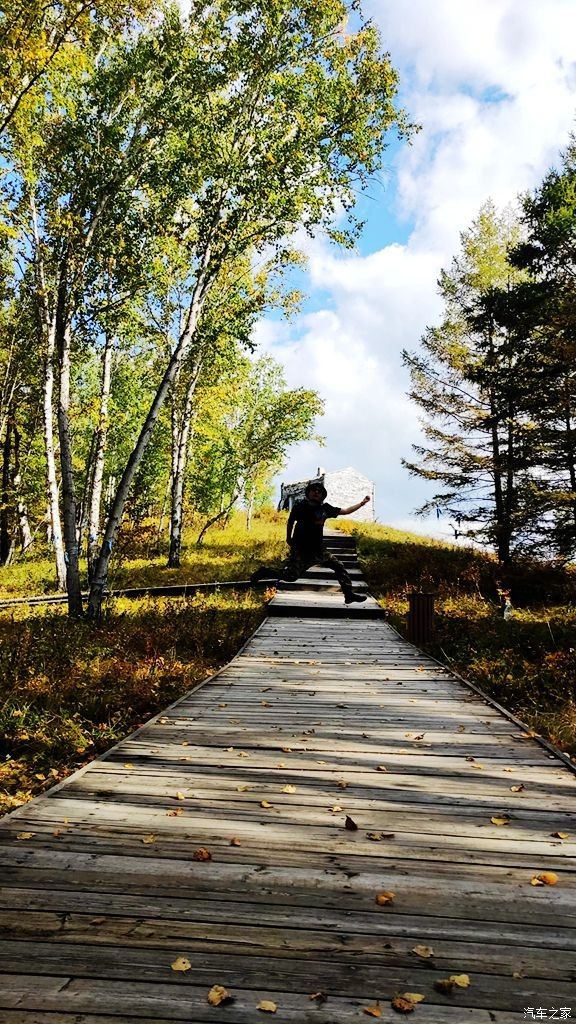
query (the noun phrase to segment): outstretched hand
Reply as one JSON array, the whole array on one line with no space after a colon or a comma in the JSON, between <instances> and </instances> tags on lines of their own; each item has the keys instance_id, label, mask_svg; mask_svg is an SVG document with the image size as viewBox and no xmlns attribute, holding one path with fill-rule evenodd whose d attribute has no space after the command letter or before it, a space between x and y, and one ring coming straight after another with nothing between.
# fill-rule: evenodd
<instances>
[{"instance_id":1,"label":"outstretched hand","mask_svg":"<svg viewBox=\"0 0 576 1024\"><path fill-rule=\"evenodd\" d=\"M370 500L370 496L368 495L366 495L362 500L361 504L363 505L367 504Z\"/></svg>"}]
</instances>

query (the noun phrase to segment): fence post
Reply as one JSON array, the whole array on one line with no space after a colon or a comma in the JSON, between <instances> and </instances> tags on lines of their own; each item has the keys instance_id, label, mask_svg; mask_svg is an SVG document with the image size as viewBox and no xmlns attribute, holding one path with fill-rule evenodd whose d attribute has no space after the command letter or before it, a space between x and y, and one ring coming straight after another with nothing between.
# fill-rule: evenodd
<instances>
[{"instance_id":1,"label":"fence post","mask_svg":"<svg viewBox=\"0 0 576 1024\"><path fill-rule=\"evenodd\" d=\"M435 593L425 593L412 591L409 595L408 634L408 640L416 645L427 642L432 636L434 632L434 603Z\"/></svg>"}]
</instances>

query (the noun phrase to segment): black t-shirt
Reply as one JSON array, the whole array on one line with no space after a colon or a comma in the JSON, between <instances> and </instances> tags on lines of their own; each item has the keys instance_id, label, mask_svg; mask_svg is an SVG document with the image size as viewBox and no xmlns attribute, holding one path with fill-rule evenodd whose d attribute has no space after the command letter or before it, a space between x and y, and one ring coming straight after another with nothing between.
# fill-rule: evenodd
<instances>
[{"instance_id":1,"label":"black t-shirt","mask_svg":"<svg viewBox=\"0 0 576 1024\"><path fill-rule=\"evenodd\" d=\"M323 541L323 529L324 523L327 519L336 517L341 513L341 508L325 503L320 504L304 499L295 504L291 512L291 517L296 520L293 536L294 546L301 550L316 552L322 551Z\"/></svg>"}]
</instances>

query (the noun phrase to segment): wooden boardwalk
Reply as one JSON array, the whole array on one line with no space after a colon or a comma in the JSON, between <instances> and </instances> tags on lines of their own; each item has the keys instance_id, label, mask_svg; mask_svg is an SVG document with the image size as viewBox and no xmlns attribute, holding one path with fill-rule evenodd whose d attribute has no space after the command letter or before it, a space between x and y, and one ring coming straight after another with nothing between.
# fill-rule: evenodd
<instances>
[{"instance_id":1,"label":"wooden boardwalk","mask_svg":"<svg viewBox=\"0 0 576 1024\"><path fill-rule=\"evenodd\" d=\"M313 605L342 612L342 600L316 571L299 588L286 590L241 654L219 674L63 784L4 819L0 826L0 1024L165 1024L169 1022L251 1024L268 1018L289 1024L347 1024L376 1018L387 1023L401 1019L390 1003L396 993L423 994L410 1019L426 1024L510 1024L527 1019L524 1009L547 1009L546 1019L561 1019L561 1007L576 1017L576 778L568 767L477 694L358 605L342 618L316 615ZM214 984L227 987L235 1002L211 1006L206 997ZM470 985L440 992L434 985L455 975L469 975ZM531 885L534 876L552 871L559 877L556 885ZM380 893L395 893L391 903L378 904Z\"/></svg>"}]
</instances>

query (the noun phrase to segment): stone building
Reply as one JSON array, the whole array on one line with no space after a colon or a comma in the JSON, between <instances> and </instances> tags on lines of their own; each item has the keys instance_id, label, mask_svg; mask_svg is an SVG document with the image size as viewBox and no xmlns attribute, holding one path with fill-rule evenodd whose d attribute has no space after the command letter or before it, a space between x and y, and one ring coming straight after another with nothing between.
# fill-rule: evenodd
<instances>
[{"instance_id":1,"label":"stone building","mask_svg":"<svg viewBox=\"0 0 576 1024\"><path fill-rule=\"evenodd\" d=\"M353 467L331 472L319 467L316 475L307 480L290 483L282 483L280 499L278 506L279 510L290 510L296 502L304 498L306 485L312 481L322 483L328 492L327 500L330 504L344 508L357 503L366 494L370 495L371 501L348 517L355 520L371 522L375 520L374 499L374 483Z\"/></svg>"}]
</instances>

